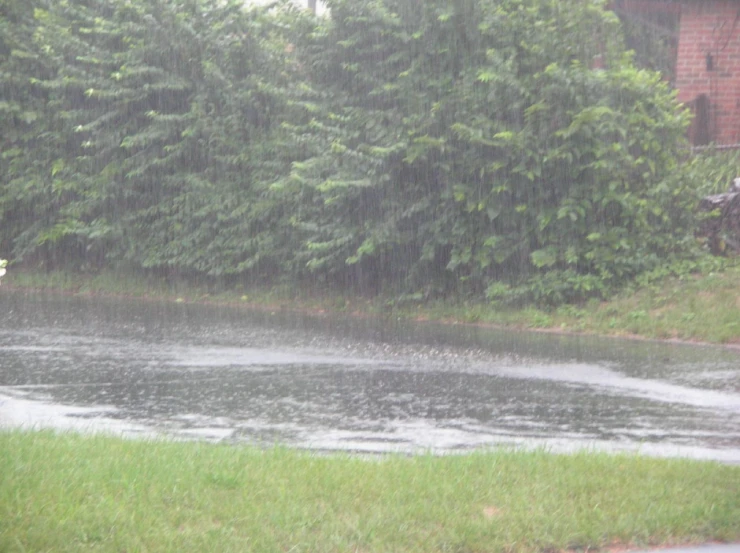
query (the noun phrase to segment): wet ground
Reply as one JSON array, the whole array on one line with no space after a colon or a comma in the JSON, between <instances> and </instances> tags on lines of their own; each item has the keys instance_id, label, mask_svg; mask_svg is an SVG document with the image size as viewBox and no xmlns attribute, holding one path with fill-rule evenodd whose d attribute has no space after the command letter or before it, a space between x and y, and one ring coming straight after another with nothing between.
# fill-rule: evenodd
<instances>
[{"instance_id":1,"label":"wet ground","mask_svg":"<svg viewBox=\"0 0 740 553\"><path fill-rule=\"evenodd\" d=\"M187 438L284 444L307 448L369 452L460 451L502 444L547 447L557 451L579 449L636 450L655 455L681 455L740 463L740 352L716 347L678 345L505 331L463 325L415 324L395 320L314 317L292 313L250 312L238 309L150 302L13 295L3 291L0 304L0 425L104 430L129 435L164 435Z\"/></svg>"}]
</instances>

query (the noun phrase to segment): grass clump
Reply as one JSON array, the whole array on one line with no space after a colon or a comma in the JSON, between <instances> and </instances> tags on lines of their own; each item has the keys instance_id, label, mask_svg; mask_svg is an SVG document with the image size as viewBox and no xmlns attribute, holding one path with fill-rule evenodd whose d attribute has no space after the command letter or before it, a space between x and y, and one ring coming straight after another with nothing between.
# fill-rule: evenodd
<instances>
[{"instance_id":1,"label":"grass clump","mask_svg":"<svg viewBox=\"0 0 740 553\"><path fill-rule=\"evenodd\" d=\"M3 430L0 434L0 537L1 551L125 551L386 552L509 551L526 552L603 548L618 544L634 546L740 539L740 467L685 460L662 460L638 456L583 453L568 455L505 450L454 456L383 457L370 459L341 455L326 456L280 448L263 450L250 447L159 441L129 441L110 437Z\"/></svg>"}]
</instances>

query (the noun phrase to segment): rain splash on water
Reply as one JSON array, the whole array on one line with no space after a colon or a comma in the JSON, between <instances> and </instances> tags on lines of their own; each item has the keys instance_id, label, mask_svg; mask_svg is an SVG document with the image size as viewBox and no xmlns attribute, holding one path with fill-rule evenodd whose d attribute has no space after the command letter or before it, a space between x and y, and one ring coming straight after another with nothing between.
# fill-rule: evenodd
<instances>
[{"instance_id":1,"label":"rain splash on water","mask_svg":"<svg viewBox=\"0 0 740 553\"><path fill-rule=\"evenodd\" d=\"M265 444L282 443L301 448L363 452L454 452L501 445L543 446L558 452L584 448L614 451L628 450L663 456L677 455L740 462L740 352L724 348L505 331L476 326L402 322L391 318L320 317L294 313L136 301L5 295L0 296L0 308L6 315L0 325L0 425L112 432L122 434Z\"/></svg>"}]
</instances>

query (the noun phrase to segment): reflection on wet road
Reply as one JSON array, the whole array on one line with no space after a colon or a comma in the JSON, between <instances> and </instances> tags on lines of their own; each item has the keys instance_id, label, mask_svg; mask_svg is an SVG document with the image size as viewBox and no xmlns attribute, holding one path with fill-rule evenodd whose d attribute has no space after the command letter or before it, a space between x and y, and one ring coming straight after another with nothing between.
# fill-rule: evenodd
<instances>
[{"instance_id":1,"label":"reflection on wet road","mask_svg":"<svg viewBox=\"0 0 740 553\"><path fill-rule=\"evenodd\" d=\"M558 450L586 447L740 461L740 353L725 349L500 331L477 327L402 323L390 320L316 318L288 313L252 313L236 309L125 301L28 297L0 294L0 311L6 314L0 324L0 425L45 426L263 443L280 443L326 450L379 451L453 451L500 444L543 445Z\"/></svg>"}]
</instances>

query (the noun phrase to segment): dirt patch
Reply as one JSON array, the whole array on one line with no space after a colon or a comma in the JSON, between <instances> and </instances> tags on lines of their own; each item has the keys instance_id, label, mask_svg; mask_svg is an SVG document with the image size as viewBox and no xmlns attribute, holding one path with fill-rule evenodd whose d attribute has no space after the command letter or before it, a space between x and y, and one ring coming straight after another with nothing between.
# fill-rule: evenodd
<instances>
[{"instance_id":1,"label":"dirt patch","mask_svg":"<svg viewBox=\"0 0 740 553\"><path fill-rule=\"evenodd\" d=\"M503 514L503 510L495 506L487 506L482 509L482 513L485 518L489 520L499 517Z\"/></svg>"}]
</instances>

